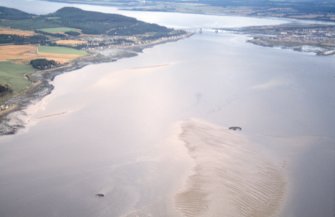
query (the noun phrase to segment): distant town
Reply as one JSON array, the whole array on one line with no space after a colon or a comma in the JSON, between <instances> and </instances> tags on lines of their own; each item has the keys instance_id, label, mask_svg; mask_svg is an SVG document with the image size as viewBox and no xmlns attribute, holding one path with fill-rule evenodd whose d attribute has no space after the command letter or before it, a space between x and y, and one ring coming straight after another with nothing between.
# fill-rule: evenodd
<instances>
[{"instance_id":1,"label":"distant town","mask_svg":"<svg viewBox=\"0 0 335 217\"><path fill-rule=\"evenodd\" d=\"M249 27L233 30L241 33L250 35L252 38L248 42L258 45L263 46L274 47L278 47L292 49L296 51L309 52L324 56L329 55L335 55L335 25L319 24L305 24L297 23L295 24L287 24L272 26L265 26Z\"/></svg>"}]
</instances>

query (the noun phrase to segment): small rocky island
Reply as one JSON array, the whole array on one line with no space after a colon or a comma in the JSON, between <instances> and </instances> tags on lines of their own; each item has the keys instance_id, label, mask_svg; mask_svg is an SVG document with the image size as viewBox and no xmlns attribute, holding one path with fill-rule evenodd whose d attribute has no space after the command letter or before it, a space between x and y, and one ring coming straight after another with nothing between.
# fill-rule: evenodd
<instances>
[{"instance_id":1,"label":"small rocky island","mask_svg":"<svg viewBox=\"0 0 335 217\"><path fill-rule=\"evenodd\" d=\"M235 126L231 126L230 128L229 126L229 130L237 131L241 131L243 129L241 127Z\"/></svg>"},{"instance_id":2,"label":"small rocky island","mask_svg":"<svg viewBox=\"0 0 335 217\"><path fill-rule=\"evenodd\" d=\"M101 198L105 197L105 194L101 193L97 193L96 196L96 197Z\"/></svg>"}]
</instances>

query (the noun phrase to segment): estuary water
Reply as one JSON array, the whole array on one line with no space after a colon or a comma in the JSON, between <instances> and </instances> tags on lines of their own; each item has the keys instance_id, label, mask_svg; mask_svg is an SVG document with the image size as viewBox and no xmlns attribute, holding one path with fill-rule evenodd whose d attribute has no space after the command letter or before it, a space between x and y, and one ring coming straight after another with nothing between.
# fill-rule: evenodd
<instances>
[{"instance_id":1,"label":"estuary water","mask_svg":"<svg viewBox=\"0 0 335 217\"><path fill-rule=\"evenodd\" d=\"M25 112L14 114L26 123L27 127L15 135L0 137L0 217L66 216L70 217L111 216L233 216L334 217L335 201L335 95L335 57L321 57L285 50L259 47L245 42L248 37L227 32L214 33L205 31L190 38L149 48L136 57L123 59L116 62L91 65L59 76L53 81L54 91L42 100L33 104ZM150 12L119 12L148 21L179 28L202 28L275 24L286 22L281 20L238 17L196 15ZM38 13L46 13L66 5L35 1L19 1L0 2L5 5L15 2L15 7ZM111 12L118 9L98 6L76 5L83 8ZM238 132L227 130L231 126L240 126L243 130ZM95 194L105 194L101 198Z\"/></svg>"}]
</instances>

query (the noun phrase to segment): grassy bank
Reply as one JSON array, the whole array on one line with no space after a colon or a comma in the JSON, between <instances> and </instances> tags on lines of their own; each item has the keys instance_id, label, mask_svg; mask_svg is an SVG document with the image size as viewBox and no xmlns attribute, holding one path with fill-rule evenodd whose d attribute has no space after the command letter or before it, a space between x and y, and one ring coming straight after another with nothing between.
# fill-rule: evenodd
<instances>
[{"instance_id":1,"label":"grassy bank","mask_svg":"<svg viewBox=\"0 0 335 217\"><path fill-rule=\"evenodd\" d=\"M55 28L46 28L40 29L38 30L43 32L50 33L63 33L71 31L76 32L80 32L81 30L76 28L62 27L57 27Z\"/></svg>"},{"instance_id":2,"label":"grassy bank","mask_svg":"<svg viewBox=\"0 0 335 217\"><path fill-rule=\"evenodd\" d=\"M22 64L18 64L6 61L2 61L4 62L0 62L0 84L3 85L8 85L12 91L11 95L16 95L21 93L26 90L30 86L31 82L26 78L26 75L28 75L34 71L32 67L30 65ZM0 103L2 103L7 97L1 97L0 99Z\"/></svg>"},{"instance_id":3,"label":"grassy bank","mask_svg":"<svg viewBox=\"0 0 335 217\"><path fill-rule=\"evenodd\" d=\"M85 51L71 48L59 46L38 46L38 53L56 54L68 54L82 56L87 55L87 52Z\"/></svg>"}]
</instances>

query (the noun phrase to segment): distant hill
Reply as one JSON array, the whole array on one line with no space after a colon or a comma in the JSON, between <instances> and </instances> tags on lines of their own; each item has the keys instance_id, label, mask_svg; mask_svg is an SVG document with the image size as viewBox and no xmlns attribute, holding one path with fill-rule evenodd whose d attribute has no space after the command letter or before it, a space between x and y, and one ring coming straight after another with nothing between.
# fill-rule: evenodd
<instances>
[{"instance_id":1,"label":"distant hill","mask_svg":"<svg viewBox=\"0 0 335 217\"><path fill-rule=\"evenodd\" d=\"M138 20L134 18L127 17L122 15L101 13L99 12L85 11L77 8L69 7L65 7L47 16L59 17L62 24L64 26L81 29L83 33L90 34L104 34L113 35L118 34L125 35L138 34L142 34L146 32L168 32L170 29L154 24L149 24Z\"/></svg>"},{"instance_id":2,"label":"distant hill","mask_svg":"<svg viewBox=\"0 0 335 217\"><path fill-rule=\"evenodd\" d=\"M46 15L33 15L14 9L4 7L0 7L0 25L15 28L27 30L36 30L44 28L65 27L80 29L82 33L89 34L123 35L132 35L150 33L156 35L169 33L174 30L158 25L146 23L139 20L121 15L87 11L72 7L67 7L60 9L54 13Z\"/></svg>"},{"instance_id":3,"label":"distant hill","mask_svg":"<svg viewBox=\"0 0 335 217\"><path fill-rule=\"evenodd\" d=\"M206 13L206 5L217 7L222 9L219 13L224 13L240 15L274 17L282 17L298 19L309 19L325 21L335 21L335 0L93 0L49 0L47 1L91 4L102 5L109 5L127 8L132 10L167 11L187 12L188 13ZM199 8L204 9L199 12ZM199 7L199 4L203 6L205 7Z\"/></svg>"},{"instance_id":4,"label":"distant hill","mask_svg":"<svg viewBox=\"0 0 335 217\"><path fill-rule=\"evenodd\" d=\"M307 14L308 13L335 13L335 0L247 0L249 1L243 0L200 0L197 2L218 6L238 6L242 7L245 6L255 8L290 8L298 12Z\"/></svg>"},{"instance_id":5,"label":"distant hill","mask_svg":"<svg viewBox=\"0 0 335 217\"><path fill-rule=\"evenodd\" d=\"M28 19L32 18L32 15L22 11L16 9L4 7L0 7L0 19L6 19L15 20L24 19Z\"/></svg>"}]
</instances>

